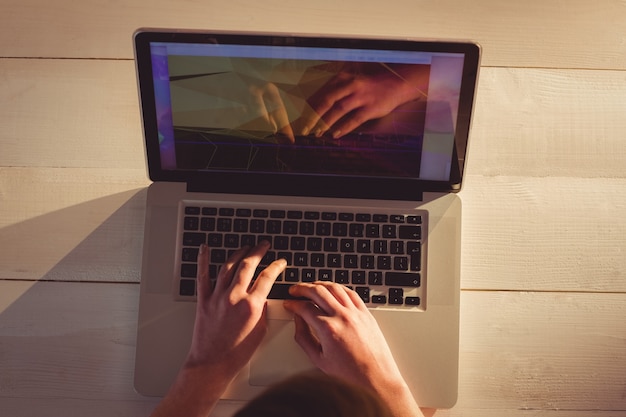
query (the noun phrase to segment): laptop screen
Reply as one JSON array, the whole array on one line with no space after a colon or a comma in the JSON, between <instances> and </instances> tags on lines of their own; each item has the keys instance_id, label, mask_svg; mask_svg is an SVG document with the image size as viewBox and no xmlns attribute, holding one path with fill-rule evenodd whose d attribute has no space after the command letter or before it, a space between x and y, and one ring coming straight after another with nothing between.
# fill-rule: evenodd
<instances>
[{"instance_id":1,"label":"laptop screen","mask_svg":"<svg viewBox=\"0 0 626 417\"><path fill-rule=\"evenodd\" d=\"M139 31L134 38L150 176L154 181L185 181L210 191L252 192L311 195L311 188L318 189L320 195L378 198L406 198L425 190L452 191L460 188L478 65L478 46L468 43L424 42L371 39L346 39L250 34Z\"/></svg>"}]
</instances>

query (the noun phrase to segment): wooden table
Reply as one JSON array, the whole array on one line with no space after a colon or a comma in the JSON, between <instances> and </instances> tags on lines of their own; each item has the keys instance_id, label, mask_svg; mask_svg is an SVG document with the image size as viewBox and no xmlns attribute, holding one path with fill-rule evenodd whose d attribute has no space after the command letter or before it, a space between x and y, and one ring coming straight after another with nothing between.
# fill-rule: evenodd
<instances>
[{"instance_id":1,"label":"wooden table","mask_svg":"<svg viewBox=\"0 0 626 417\"><path fill-rule=\"evenodd\" d=\"M132 32L140 26L380 35L473 39L483 45L483 57L467 172L468 178L461 195L464 204L459 402L452 410L437 411L436 416L626 416L626 2L620 0L585 1L408 0L230 1L106 0L0 0L0 416L147 416L157 401L134 393L132 380L146 176L131 41ZM214 415L228 416L238 405L223 402Z\"/></svg>"}]
</instances>

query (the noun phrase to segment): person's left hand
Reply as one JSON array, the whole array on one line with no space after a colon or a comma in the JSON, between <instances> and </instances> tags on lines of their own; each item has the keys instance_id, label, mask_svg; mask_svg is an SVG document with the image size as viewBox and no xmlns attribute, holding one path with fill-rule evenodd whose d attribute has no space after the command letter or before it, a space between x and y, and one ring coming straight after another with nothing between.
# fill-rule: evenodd
<instances>
[{"instance_id":1,"label":"person's left hand","mask_svg":"<svg viewBox=\"0 0 626 417\"><path fill-rule=\"evenodd\" d=\"M260 262L270 246L268 242L262 242L253 248L245 247L235 252L221 268L213 289L209 276L209 248L205 245L201 246L198 257L197 296L196 317L190 351L170 390L152 413L152 417L166 417L182 415L189 417L207 416L218 401L231 382L249 360L259 345L266 331L265 308L267 297L276 278L286 267L286 260L277 260L262 271L253 283L253 278Z\"/></svg>"},{"instance_id":2,"label":"person's left hand","mask_svg":"<svg viewBox=\"0 0 626 417\"><path fill-rule=\"evenodd\" d=\"M206 367L216 377L229 382L249 360L259 345L266 331L265 307L267 297L276 278L286 268L286 261L281 259L274 262L262 271L254 282L251 282L259 264L269 247L269 243L263 241L253 248L245 247L235 252L220 269L214 288L211 287L208 270L209 258L209 248L202 245L198 259L198 274L197 281L198 289L196 318L191 346L185 367Z\"/></svg>"}]
</instances>

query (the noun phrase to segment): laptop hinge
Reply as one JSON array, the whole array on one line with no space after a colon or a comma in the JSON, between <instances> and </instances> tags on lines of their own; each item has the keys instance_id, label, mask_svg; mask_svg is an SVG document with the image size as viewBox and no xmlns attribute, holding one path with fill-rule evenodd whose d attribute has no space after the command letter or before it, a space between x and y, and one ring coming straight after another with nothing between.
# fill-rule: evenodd
<instances>
[{"instance_id":1,"label":"laptop hinge","mask_svg":"<svg viewBox=\"0 0 626 417\"><path fill-rule=\"evenodd\" d=\"M423 191L413 191L409 192L407 187L342 187L334 187L330 184L320 185L301 183L296 186L291 186L284 184L268 187L265 181L260 182L255 180L239 181L231 179L230 181L212 181L208 183L204 181L187 181L187 192L231 194L270 195L312 197L341 198L407 201L423 201ZM371 189L377 190L374 194Z\"/></svg>"}]
</instances>

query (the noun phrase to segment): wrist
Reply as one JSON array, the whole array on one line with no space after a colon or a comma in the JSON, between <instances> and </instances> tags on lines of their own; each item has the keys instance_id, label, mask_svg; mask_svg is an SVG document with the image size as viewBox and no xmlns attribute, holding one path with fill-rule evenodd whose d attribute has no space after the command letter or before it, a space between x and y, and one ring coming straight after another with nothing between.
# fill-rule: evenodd
<instances>
[{"instance_id":1,"label":"wrist","mask_svg":"<svg viewBox=\"0 0 626 417\"><path fill-rule=\"evenodd\" d=\"M174 382L166 395L151 415L151 417L168 417L180 415L184 415L190 417L196 417L207 416L216 404L227 386L218 378L213 378L210 371L202 367L191 365L186 362L180 369Z\"/></svg>"},{"instance_id":2,"label":"wrist","mask_svg":"<svg viewBox=\"0 0 626 417\"><path fill-rule=\"evenodd\" d=\"M392 412L393 417L424 417L408 386L402 377L398 376L397 378L385 378L372 383L372 388L377 395L385 402Z\"/></svg>"},{"instance_id":3,"label":"wrist","mask_svg":"<svg viewBox=\"0 0 626 417\"><path fill-rule=\"evenodd\" d=\"M190 356L184 362L176 379L188 383L192 383L197 386L213 391L220 390L225 390L235 376L233 373L233 367L229 367L226 363L226 361L216 362L203 360L199 360Z\"/></svg>"}]
</instances>

